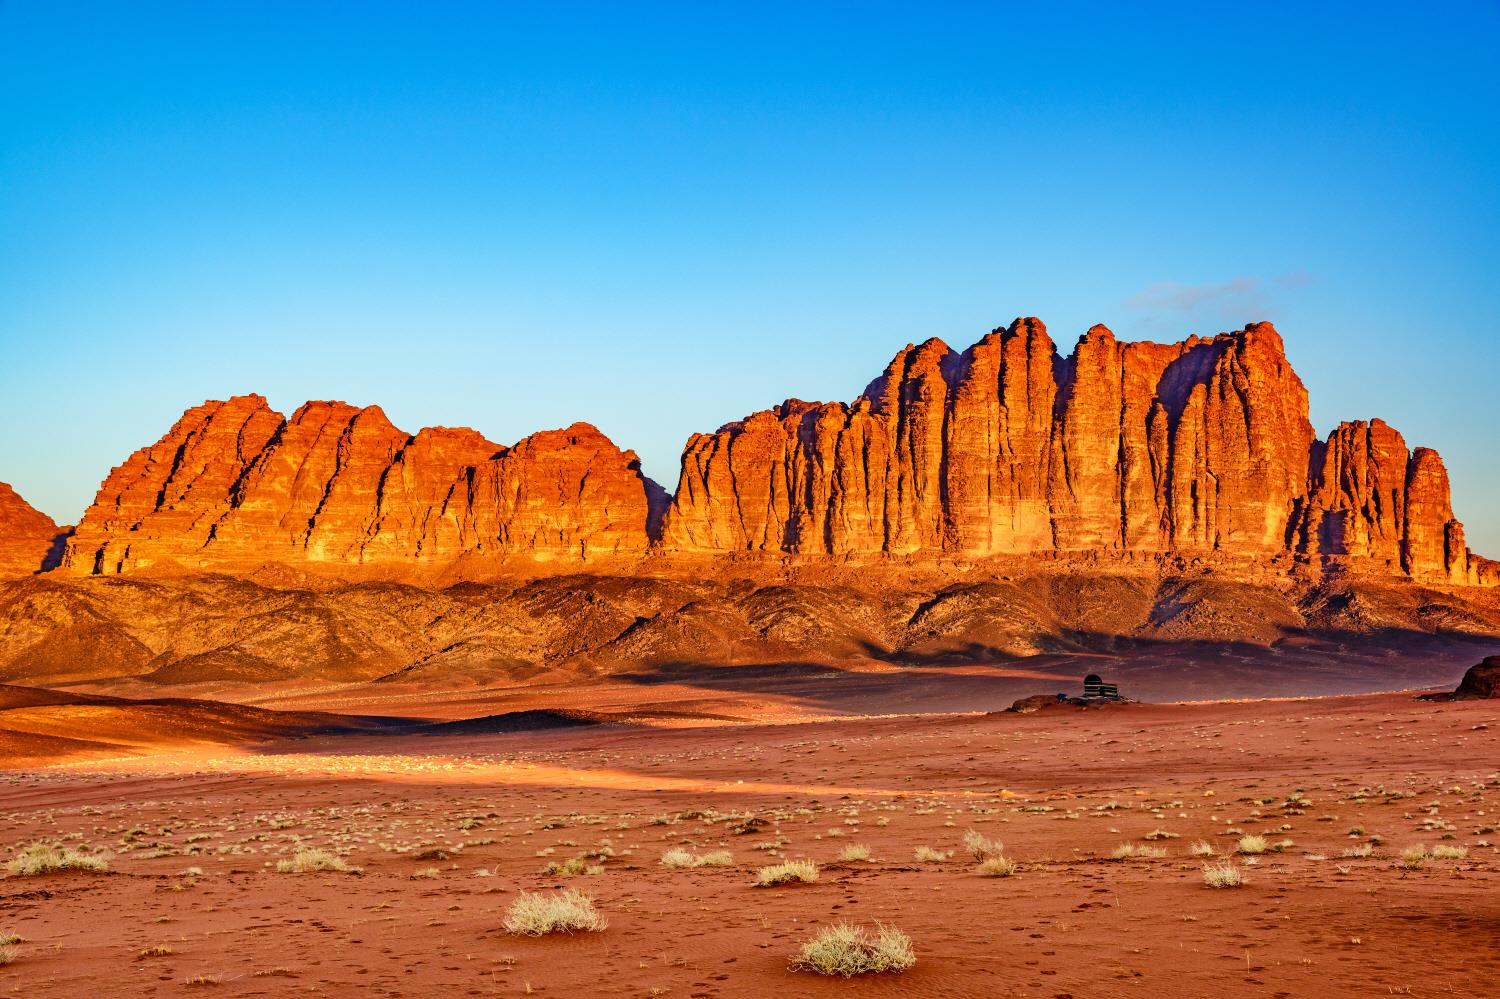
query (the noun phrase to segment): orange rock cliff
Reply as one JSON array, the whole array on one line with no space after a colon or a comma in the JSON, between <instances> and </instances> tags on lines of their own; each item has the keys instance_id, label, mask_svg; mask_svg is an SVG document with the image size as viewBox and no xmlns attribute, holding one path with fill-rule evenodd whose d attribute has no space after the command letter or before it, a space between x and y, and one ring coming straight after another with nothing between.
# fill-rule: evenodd
<instances>
[{"instance_id":1,"label":"orange rock cliff","mask_svg":"<svg viewBox=\"0 0 1500 999\"><path fill-rule=\"evenodd\" d=\"M1469 586L1500 583L1497 564L1470 553L1451 507L1446 469L1435 451L1415 449L1382 421L1344 423L1319 442L1308 418L1307 394L1270 323L1169 345L1121 342L1096 325L1062 358L1041 321L1026 317L958 353L936 338L904 349L852 404L789 402L687 440L673 496L642 474L638 460L588 424L534 434L507 449L468 429L398 430L378 408L310 401L286 419L254 394L190 408L162 440L137 452L109 475L67 544L62 566L74 574L245 570L269 565L379 572L439 571L458 576L576 572L619 564L665 566L724 555L752 561L976 560L1016 556L1232 557Z\"/></svg>"},{"instance_id":2,"label":"orange rock cliff","mask_svg":"<svg viewBox=\"0 0 1500 999\"><path fill-rule=\"evenodd\" d=\"M56 559L63 537L62 531L51 518L33 508L6 483L0 481L0 575L17 575L33 573L51 565Z\"/></svg>"}]
</instances>

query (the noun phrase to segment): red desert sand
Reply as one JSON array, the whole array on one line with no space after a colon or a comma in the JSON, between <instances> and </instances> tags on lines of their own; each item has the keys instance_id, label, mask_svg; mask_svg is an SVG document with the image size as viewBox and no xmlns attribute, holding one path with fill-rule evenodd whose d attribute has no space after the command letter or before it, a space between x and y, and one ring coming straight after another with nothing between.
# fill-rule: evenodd
<instances>
[{"instance_id":1,"label":"red desert sand","mask_svg":"<svg viewBox=\"0 0 1500 999\"><path fill-rule=\"evenodd\" d=\"M43 839L108 866L0 879L0 936L14 936L0 991L28 997L174 995L199 987L220 995L911 996L1494 996L1500 977L1500 832L1500 701L1419 702L1404 694L1007 712L834 717L807 713L778 724L672 719L596 726L588 713L508 715L514 728L570 721L573 727L494 733L485 724L371 732L310 712L278 714L174 701L177 739L137 737L127 702L108 703L116 748L86 747L47 765L32 759L0 776L0 842L16 850ZM911 938L916 964L902 973L830 979L789 966L816 932L841 923L895 927ZM503 928L520 892L583 891L607 925L600 931L527 936ZM755 888L757 869L791 860L813 861L818 879ZM1207 867L1238 873L1238 887L1210 887ZM685 867L661 863L670 850L686 851ZM163 731L159 704L141 730Z\"/></svg>"}]
</instances>

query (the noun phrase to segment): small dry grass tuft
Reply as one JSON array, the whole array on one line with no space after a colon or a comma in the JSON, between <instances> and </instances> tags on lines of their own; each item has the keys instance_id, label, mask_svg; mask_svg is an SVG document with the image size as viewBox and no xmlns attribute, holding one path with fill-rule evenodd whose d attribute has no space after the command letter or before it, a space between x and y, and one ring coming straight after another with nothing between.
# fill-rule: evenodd
<instances>
[{"instance_id":1,"label":"small dry grass tuft","mask_svg":"<svg viewBox=\"0 0 1500 999\"><path fill-rule=\"evenodd\" d=\"M175 953L172 947L166 944L159 944L142 950L137 957L144 959L145 958L169 956Z\"/></svg>"},{"instance_id":2,"label":"small dry grass tuft","mask_svg":"<svg viewBox=\"0 0 1500 999\"><path fill-rule=\"evenodd\" d=\"M568 889L559 893L521 892L511 904L503 924L505 930L509 933L526 936L540 936L553 933L591 932L605 929L608 921L598 913L590 896L576 889Z\"/></svg>"},{"instance_id":3,"label":"small dry grass tuft","mask_svg":"<svg viewBox=\"0 0 1500 999\"><path fill-rule=\"evenodd\" d=\"M1137 859L1161 859L1167 856L1166 848L1141 846L1131 843L1124 843L1117 847L1111 854L1111 858L1116 860Z\"/></svg>"},{"instance_id":4,"label":"small dry grass tuft","mask_svg":"<svg viewBox=\"0 0 1500 999\"><path fill-rule=\"evenodd\" d=\"M100 872L108 870L108 854L86 854L54 844L42 842L34 842L21 848L13 859L8 862L7 869L17 876L35 876L67 870L77 870Z\"/></svg>"},{"instance_id":5,"label":"small dry grass tuft","mask_svg":"<svg viewBox=\"0 0 1500 999\"><path fill-rule=\"evenodd\" d=\"M756 874L755 887L765 887L788 883L809 883L817 881L819 877L819 870L814 862L807 860L797 860L760 868Z\"/></svg>"},{"instance_id":6,"label":"small dry grass tuft","mask_svg":"<svg viewBox=\"0 0 1500 999\"><path fill-rule=\"evenodd\" d=\"M1203 879L1207 886L1213 888L1234 888L1241 887L1247 880L1242 869L1231 860L1225 860L1204 864L1202 868Z\"/></svg>"},{"instance_id":7,"label":"small dry grass tuft","mask_svg":"<svg viewBox=\"0 0 1500 999\"><path fill-rule=\"evenodd\" d=\"M1212 844L1205 840L1197 840L1190 845L1190 852L1193 857L1203 857L1215 855L1216 851Z\"/></svg>"},{"instance_id":8,"label":"small dry grass tuft","mask_svg":"<svg viewBox=\"0 0 1500 999\"><path fill-rule=\"evenodd\" d=\"M872 851L867 845L859 844L850 844L843 849L836 858L838 862L848 863L861 862L867 862L872 860Z\"/></svg>"},{"instance_id":9,"label":"small dry grass tuft","mask_svg":"<svg viewBox=\"0 0 1500 999\"><path fill-rule=\"evenodd\" d=\"M1414 870L1422 867L1430 856L1424 844L1415 844L1404 849L1400 855L1400 862L1402 867Z\"/></svg>"},{"instance_id":10,"label":"small dry grass tuft","mask_svg":"<svg viewBox=\"0 0 1500 999\"><path fill-rule=\"evenodd\" d=\"M1247 855L1258 855L1266 853L1271 847L1266 838L1258 835L1247 835L1240 838L1237 845L1238 852Z\"/></svg>"},{"instance_id":11,"label":"small dry grass tuft","mask_svg":"<svg viewBox=\"0 0 1500 999\"><path fill-rule=\"evenodd\" d=\"M603 864L591 864L587 857L579 856L559 862L551 862L545 868L544 873L549 876L558 876L569 877L586 875L590 876L603 874L605 870Z\"/></svg>"},{"instance_id":12,"label":"small dry grass tuft","mask_svg":"<svg viewBox=\"0 0 1500 999\"><path fill-rule=\"evenodd\" d=\"M926 863L933 863L946 861L951 857L952 851L940 851L924 845L914 848L914 859L919 862Z\"/></svg>"},{"instance_id":13,"label":"small dry grass tuft","mask_svg":"<svg viewBox=\"0 0 1500 999\"><path fill-rule=\"evenodd\" d=\"M1008 877L1014 875L1019 869L1019 865L1011 859L1001 856L993 856L982 861L979 866L979 873L984 876L993 877Z\"/></svg>"},{"instance_id":14,"label":"small dry grass tuft","mask_svg":"<svg viewBox=\"0 0 1500 999\"><path fill-rule=\"evenodd\" d=\"M990 858L1002 856L1004 850L1003 843L997 840L992 840L975 830L970 829L965 835L963 842L965 850L969 852L976 862L981 862Z\"/></svg>"},{"instance_id":15,"label":"small dry grass tuft","mask_svg":"<svg viewBox=\"0 0 1500 999\"><path fill-rule=\"evenodd\" d=\"M0 945L0 967L8 965L14 962L19 954L19 948L13 945L8 944L4 945Z\"/></svg>"},{"instance_id":16,"label":"small dry grass tuft","mask_svg":"<svg viewBox=\"0 0 1500 999\"><path fill-rule=\"evenodd\" d=\"M292 858L278 861L276 868L279 873L312 873L321 872L358 873L360 869L351 867L342 859L331 852L315 849L299 850Z\"/></svg>"},{"instance_id":17,"label":"small dry grass tuft","mask_svg":"<svg viewBox=\"0 0 1500 999\"><path fill-rule=\"evenodd\" d=\"M665 852L659 860L662 865L671 869L690 869L708 866L729 866L733 864L733 855L727 850L712 851L702 854L695 854L683 848L674 848Z\"/></svg>"},{"instance_id":18,"label":"small dry grass tuft","mask_svg":"<svg viewBox=\"0 0 1500 999\"><path fill-rule=\"evenodd\" d=\"M1431 849L1431 858L1440 860L1465 858L1467 854L1467 848L1462 846L1448 845L1439 844Z\"/></svg>"},{"instance_id":19,"label":"small dry grass tuft","mask_svg":"<svg viewBox=\"0 0 1500 999\"><path fill-rule=\"evenodd\" d=\"M864 927L843 923L820 930L815 937L804 944L798 956L792 959L789 966L792 971L809 971L823 975L847 977L864 974L895 973L909 969L916 961L909 937L896 927L877 924L873 937Z\"/></svg>"}]
</instances>

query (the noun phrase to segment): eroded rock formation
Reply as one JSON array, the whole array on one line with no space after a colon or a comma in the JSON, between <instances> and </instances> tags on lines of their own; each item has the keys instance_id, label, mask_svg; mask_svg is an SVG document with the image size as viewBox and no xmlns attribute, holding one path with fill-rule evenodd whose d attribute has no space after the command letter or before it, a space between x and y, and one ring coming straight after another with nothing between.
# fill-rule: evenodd
<instances>
[{"instance_id":1,"label":"eroded rock formation","mask_svg":"<svg viewBox=\"0 0 1500 999\"><path fill-rule=\"evenodd\" d=\"M1491 699L1500 698L1500 656L1491 656L1467 670L1455 693L1455 699Z\"/></svg>"},{"instance_id":2,"label":"eroded rock formation","mask_svg":"<svg viewBox=\"0 0 1500 999\"><path fill-rule=\"evenodd\" d=\"M112 472L69 543L65 564L79 574L168 569L241 570L265 565L434 572L473 577L648 557L657 571L671 572L709 555L804 563L895 558L952 562L1018 556L1260 560L1278 567L1414 578L1444 585L1496 583L1496 564L1470 554L1451 508L1446 470L1434 451L1408 448L1401 435L1380 421L1345 423L1319 442L1309 421L1307 394L1270 323L1173 344L1121 343L1103 325L1091 328L1064 359L1039 320L1025 317L960 352L935 339L904 348L852 404L788 402L688 440L673 497L641 474L638 461L587 424L536 434L507 449L465 429L398 430L378 408L311 401L286 420L255 395L190 409L168 435Z\"/></svg>"},{"instance_id":3,"label":"eroded rock formation","mask_svg":"<svg viewBox=\"0 0 1500 999\"><path fill-rule=\"evenodd\" d=\"M0 576L28 575L39 571L50 562L55 547L60 541L60 528L51 518L32 507L7 484L0 481Z\"/></svg>"},{"instance_id":4,"label":"eroded rock formation","mask_svg":"<svg viewBox=\"0 0 1500 999\"><path fill-rule=\"evenodd\" d=\"M852 405L789 402L689 440L662 547L669 552L745 551L831 555L938 553L967 559L1017 553L1214 553L1269 558L1292 554L1329 566L1463 584L1494 581L1493 563L1471 556L1452 512L1445 469L1430 449L1409 452L1401 436L1379 421L1341 425L1324 444L1313 437L1306 390L1287 361L1281 338L1269 323L1253 324L1238 332L1172 344L1121 343L1102 325L1088 330L1067 359L1060 359L1040 320L1020 319L959 354L937 339L906 348Z\"/></svg>"},{"instance_id":5,"label":"eroded rock formation","mask_svg":"<svg viewBox=\"0 0 1500 999\"><path fill-rule=\"evenodd\" d=\"M602 556L645 552L649 527L663 502L642 476L634 453L621 451L587 423L534 435L507 449L468 429L428 428L413 436L395 428L378 407L359 408L338 402L308 402L286 420L254 394L189 409L162 441L138 452L111 473L68 544L65 564L77 573L116 573L152 568L233 570L276 564L342 567L452 565L467 558L583 561Z\"/></svg>"},{"instance_id":6,"label":"eroded rock formation","mask_svg":"<svg viewBox=\"0 0 1500 999\"><path fill-rule=\"evenodd\" d=\"M1463 526L1453 517L1447 471L1438 453L1425 447L1409 451L1401 434L1380 420L1342 423L1315 452L1313 489L1301 529L1303 549L1361 568L1460 585L1494 581L1495 564L1471 554L1464 543Z\"/></svg>"}]
</instances>

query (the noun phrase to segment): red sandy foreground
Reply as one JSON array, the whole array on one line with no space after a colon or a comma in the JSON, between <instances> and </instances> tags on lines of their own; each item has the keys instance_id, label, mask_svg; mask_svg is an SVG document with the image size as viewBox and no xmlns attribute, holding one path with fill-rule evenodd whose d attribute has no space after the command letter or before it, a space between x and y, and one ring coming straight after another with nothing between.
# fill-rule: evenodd
<instances>
[{"instance_id":1,"label":"red sandy foreground","mask_svg":"<svg viewBox=\"0 0 1500 999\"><path fill-rule=\"evenodd\" d=\"M510 734L330 734L287 740L236 720L236 745L166 744L7 771L0 778L0 843L10 848L41 838L111 854L107 873L67 872L0 879L0 933L22 938L0 976L0 993L29 996L243 995L862 996L1494 996L1500 993L1500 702L1430 703L1387 694L1317 699L1047 710L1036 714L935 714L680 727L609 726ZM912 938L918 962L904 974L831 981L786 967L805 938L838 920L896 925ZM505 933L501 921L519 890L584 889L609 923L602 932L525 939ZM1011 877L982 877L963 843L971 829L998 842L1020 869ZM804 857L821 867L816 883L752 888L758 866ZM276 864L307 848L334 852L360 873L278 873ZM1201 840L1245 874L1243 887L1215 889L1204 884ZM659 862L669 848L732 853L730 865L674 871ZM567 877L545 868L578 856L603 871ZM1236 854L1242 836L1262 835L1270 848L1259 855ZM838 860L853 843L868 847L870 860ZM1113 859L1121 845L1165 854ZM919 863L919 846L951 856Z\"/></svg>"}]
</instances>

